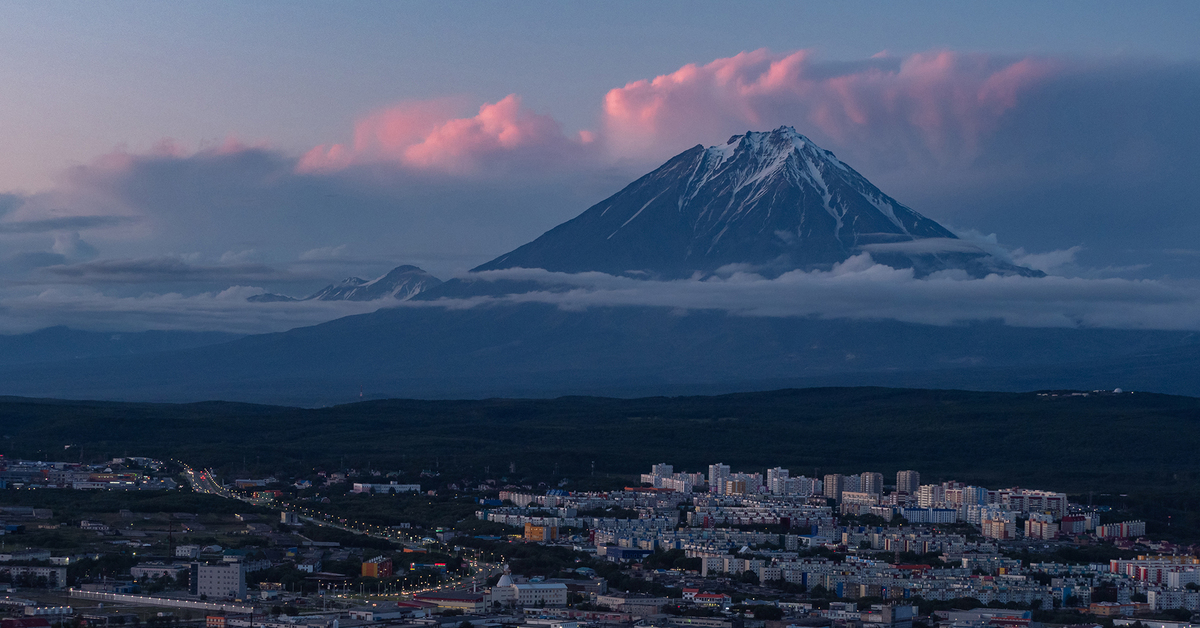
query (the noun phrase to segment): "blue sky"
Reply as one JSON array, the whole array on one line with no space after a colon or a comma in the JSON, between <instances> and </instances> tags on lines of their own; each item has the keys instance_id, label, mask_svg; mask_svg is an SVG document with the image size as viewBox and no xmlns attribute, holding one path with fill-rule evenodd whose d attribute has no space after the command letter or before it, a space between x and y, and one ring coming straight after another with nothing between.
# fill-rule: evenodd
<instances>
[{"instance_id":1,"label":"blue sky","mask_svg":"<svg viewBox=\"0 0 1200 628\"><path fill-rule=\"evenodd\" d=\"M1200 309L1188 286L1200 279L1200 208L1192 187L1200 171L1200 122L1193 109L1200 96L1200 4L1193 2L764 2L450 3L19 2L0 4L0 133L6 149L0 159L0 332L57 323L122 329L168 327L262 331L326 320L339 311L245 310L244 295L263 290L302 294L347 275L369 277L409 262L448 278L515 247L579 213L687 146L722 143L730 134L790 124L841 157L894 197L961 234L1087 287L1130 281L1132 302L1165 292ZM1108 325L1163 326L1161 318L1097 316ZM1146 280L1171 288L1146 291Z\"/></svg>"}]
</instances>

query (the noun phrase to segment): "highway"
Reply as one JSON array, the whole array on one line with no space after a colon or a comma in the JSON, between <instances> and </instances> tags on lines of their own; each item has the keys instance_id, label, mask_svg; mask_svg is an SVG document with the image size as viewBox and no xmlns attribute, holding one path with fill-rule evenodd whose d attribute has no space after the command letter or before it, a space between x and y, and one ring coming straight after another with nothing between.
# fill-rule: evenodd
<instances>
[{"instance_id":1,"label":"highway","mask_svg":"<svg viewBox=\"0 0 1200 628\"><path fill-rule=\"evenodd\" d=\"M388 527L340 518L305 506L268 499L256 499L225 488L218 482L211 469L196 470L188 464L175 460L184 469L183 474L194 491L201 493L218 496L280 511L293 512L302 520L321 526L327 526L354 533L390 541L411 549L424 550L433 539L419 538ZM468 574L430 587L405 591L390 595L377 595L345 593L335 594L340 598L405 598L413 595L437 590L450 591L467 591L484 588L489 577L503 570L499 564L481 561L480 552L468 549L464 553L464 561ZM467 556L468 551L476 555L472 558Z\"/></svg>"}]
</instances>

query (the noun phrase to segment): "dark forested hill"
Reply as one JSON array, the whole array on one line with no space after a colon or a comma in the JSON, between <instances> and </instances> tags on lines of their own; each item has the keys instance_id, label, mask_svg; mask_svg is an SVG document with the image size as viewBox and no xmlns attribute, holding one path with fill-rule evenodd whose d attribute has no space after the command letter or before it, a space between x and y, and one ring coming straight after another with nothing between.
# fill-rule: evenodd
<instances>
[{"instance_id":1,"label":"dark forested hill","mask_svg":"<svg viewBox=\"0 0 1200 628\"><path fill-rule=\"evenodd\" d=\"M508 469L511 462L523 477L583 477L592 473L634 476L657 462L670 462L678 469L701 470L709 463L722 462L744 471L781 465L798 474L875 471L891 476L899 469L918 469L926 480L955 479L995 486L1023 485L1070 491L1195 490L1200 484L1200 399L1141 393L1056 397L1027 393L993 393L873 388L825 388L693 397L622 399L579 397L461 401L382 400L317 409L218 403L175 405L53 401L5 398L0 403L3 454L58 458L66 445L81 445L85 459L127 454L174 457L203 466L252 467L263 473L340 465L381 469L438 469L445 473L479 474L485 466Z\"/></svg>"}]
</instances>

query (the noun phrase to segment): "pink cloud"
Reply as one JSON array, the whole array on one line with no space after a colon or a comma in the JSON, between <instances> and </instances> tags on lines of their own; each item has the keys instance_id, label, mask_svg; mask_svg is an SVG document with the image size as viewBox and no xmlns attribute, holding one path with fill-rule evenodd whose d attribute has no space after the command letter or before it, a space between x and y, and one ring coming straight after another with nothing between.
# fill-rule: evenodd
<instances>
[{"instance_id":1,"label":"pink cloud","mask_svg":"<svg viewBox=\"0 0 1200 628\"><path fill-rule=\"evenodd\" d=\"M762 130L786 123L840 147L870 147L872 151L907 159L916 154L942 164L975 157L981 140L994 130L1003 114L1017 105L1021 95L1057 71L1058 63L1042 59L998 60L987 55L937 51L897 59L883 53L860 63L839 66L815 63L809 50L780 55L761 48L701 65L689 64L670 74L634 82L608 92L604 100L604 129L609 146L620 155L639 155L664 149L668 153L716 134Z\"/></svg>"},{"instance_id":2,"label":"pink cloud","mask_svg":"<svg viewBox=\"0 0 1200 628\"><path fill-rule=\"evenodd\" d=\"M583 131L576 139L566 136L558 122L551 117L525 110L518 95L510 95L499 101L482 105L473 117L455 117L452 110L454 102L446 99L407 103L371 114L356 124L353 145L322 145L311 150L300 161L298 169L303 172L338 170L354 164L373 163L391 163L414 169L459 173L467 173L490 167L502 167L513 164L550 166L585 156L585 146L593 142L593 135Z\"/></svg>"}]
</instances>

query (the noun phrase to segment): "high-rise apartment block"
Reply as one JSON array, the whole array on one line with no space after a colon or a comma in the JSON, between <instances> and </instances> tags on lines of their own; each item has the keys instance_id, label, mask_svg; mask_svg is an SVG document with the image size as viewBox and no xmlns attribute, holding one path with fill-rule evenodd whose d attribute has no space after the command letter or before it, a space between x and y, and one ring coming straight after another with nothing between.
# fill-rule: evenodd
<instances>
[{"instance_id":1,"label":"high-rise apartment block","mask_svg":"<svg viewBox=\"0 0 1200 628\"><path fill-rule=\"evenodd\" d=\"M883 476L881 473L867 472L860 475L860 492L876 495L882 495L883 491Z\"/></svg>"},{"instance_id":2,"label":"high-rise apartment block","mask_svg":"<svg viewBox=\"0 0 1200 628\"><path fill-rule=\"evenodd\" d=\"M912 470L905 470L897 473L896 490L911 495L915 495L920 485L920 476L919 472Z\"/></svg>"},{"instance_id":3,"label":"high-rise apartment block","mask_svg":"<svg viewBox=\"0 0 1200 628\"><path fill-rule=\"evenodd\" d=\"M980 525L982 537L1000 540L1010 540L1016 537L1016 514L1011 511L996 509L988 509L983 514Z\"/></svg>"},{"instance_id":4,"label":"high-rise apartment block","mask_svg":"<svg viewBox=\"0 0 1200 628\"><path fill-rule=\"evenodd\" d=\"M844 476L837 474L826 474L823 479L824 485L824 497L840 501L842 492L845 490Z\"/></svg>"},{"instance_id":5,"label":"high-rise apartment block","mask_svg":"<svg viewBox=\"0 0 1200 628\"><path fill-rule=\"evenodd\" d=\"M726 482L730 477L730 466L718 462L717 464L709 465L708 480L710 491L717 494L724 494L726 486Z\"/></svg>"},{"instance_id":6,"label":"high-rise apartment block","mask_svg":"<svg viewBox=\"0 0 1200 628\"><path fill-rule=\"evenodd\" d=\"M1053 515L1038 513L1031 513L1025 523L1025 537L1028 539L1052 540L1057 538L1060 530L1059 525L1055 520Z\"/></svg>"},{"instance_id":7,"label":"high-rise apartment block","mask_svg":"<svg viewBox=\"0 0 1200 628\"><path fill-rule=\"evenodd\" d=\"M916 491L917 505L922 508L941 507L945 504L945 488L941 485L920 485Z\"/></svg>"},{"instance_id":8,"label":"high-rise apartment block","mask_svg":"<svg viewBox=\"0 0 1200 628\"><path fill-rule=\"evenodd\" d=\"M771 494L778 495L788 494L788 488L789 470L778 467L767 470L767 489Z\"/></svg>"}]
</instances>

